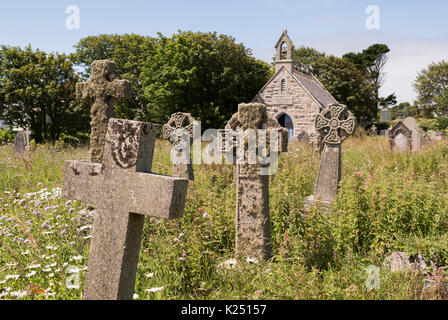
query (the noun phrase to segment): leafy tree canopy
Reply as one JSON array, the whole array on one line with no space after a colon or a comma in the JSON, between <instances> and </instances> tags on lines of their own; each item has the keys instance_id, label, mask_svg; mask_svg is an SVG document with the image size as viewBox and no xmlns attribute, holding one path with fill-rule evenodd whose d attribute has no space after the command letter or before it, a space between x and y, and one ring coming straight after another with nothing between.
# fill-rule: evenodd
<instances>
[{"instance_id":1,"label":"leafy tree canopy","mask_svg":"<svg viewBox=\"0 0 448 320\"><path fill-rule=\"evenodd\" d=\"M448 115L447 101L448 79L448 62L443 60L439 62L430 64L427 68L423 69L418 75L413 85L418 94L417 101L414 103L421 114L427 117L433 117L434 115L447 117Z\"/></svg>"},{"instance_id":2,"label":"leafy tree canopy","mask_svg":"<svg viewBox=\"0 0 448 320\"><path fill-rule=\"evenodd\" d=\"M48 54L39 50L32 50L30 45L23 49L16 47L1 46L0 51L0 113L2 117L9 126L30 127L37 142L45 140L56 140L64 129L82 126L83 113L78 109L78 105L73 103L74 97L75 84L79 80L73 69L73 65L68 56L64 54Z\"/></svg>"},{"instance_id":3,"label":"leafy tree canopy","mask_svg":"<svg viewBox=\"0 0 448 320\"><path fill-rule=\"evenodd\" d=\"M160 39L154 55L146 60L141 77L145 103L148 107L149 119L159 123L167 121L172 113L183 111L191 113L197 120L201 120L203 129L208 128L222 128L226 122L237 109L238 103L251 101L256 94L272 75L272 68L266 63L254 58L250 50L240 43L235 43L235 39L226 35L186 31L180 31L169 38L159 34Z\"/></svg>"}]
</instances>

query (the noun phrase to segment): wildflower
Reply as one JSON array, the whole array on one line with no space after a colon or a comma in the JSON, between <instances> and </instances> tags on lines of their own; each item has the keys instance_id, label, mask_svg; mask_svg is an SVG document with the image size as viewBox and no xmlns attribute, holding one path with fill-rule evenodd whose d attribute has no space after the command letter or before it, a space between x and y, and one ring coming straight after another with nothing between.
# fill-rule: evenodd
<instances>
[{"instance_id":1,"label":"wildflower","mask_svg":"<svg viewBox=\"0 0 448 320\"><path fill-rule=\"evenodd\" d=\"M359 176L357 177L361 176L361 172L357 172L359 171L355 172L354 171L354 175Z\"/></svg>"},{"instance_id":2,"label":"wildflower","mask_svg":"<svg viewBox=\"0 0 448 320\"><path fill-rule=\"evenodd\" d=\"M258 259L250 257L246 257L245 261L248 263L253 263L257 264L259 262Z\"/></svg>"},{"instance_id":3,"label":"wildflower","mask_svg":"<svg viewBox=\"0 0 448 320\"><path fill-rule=\"evenodd\" d=\"M380 198L382 199L386 199L389 197L386 195L380 195Z\"/></svg>"},{"instance_id":4,"label":"wildflower","mask_svg":"<svg viewBox=\"0 0 448 320\"><path fill-rule=\"evenodd\" d=\"M133 299L138 299L139 297L139 295L135 293L133 295Z\"/></svg>"},{"instance_id":5,"label":"wildflower","mask_svg":"<svg viewBox=\"0 0 448 320\"><path fill-rule=\"evenodd\" d=\"M76 210L74 208L70 208L68 213L70 214L74 212Z\"/></svg>"},{"instance_id":6,"label":"wildflower","mask_svg":"<svg viewBox=\"0 0 448 320\"><path fill-rule=\"evenodd\" d=\"M177 238L177 237L172 240L175 242L179 242L180 241L179 238Z\"/></svg>"},{"instance_id":7,"label":"wildflower","mask_svg":"<svg viewBox=\"0 0 448 320\"><path fill-rule=\"evenodd\" d=\"M185 234L184 233L180 233L179 236L179 238L183 237Z\"/></svg>"},{"instance_id":8,"label":"wildflower","mask_svg":"<svg viewBox=\"0 0 448 320\"><path fill-rule=\"evenodd\" d=\"M66 233L66 229L63 229L60 233L60 235L61 237L65 235Z\"/></svg>"},{"instance_id":9,"label":"wildflower","mask_svg":"<svg viewBox=\"0 0 448 320\"><path fill-rule=\"evenodd\" d=\"M15 292L11 292L10 295L13 296L18 297L16 298L21 298L27 295L27 291L13 291Z\"/></svg>"},{"instance_id":10,"label":"wildflower","mask_svg":"<svg viewBox=\"0 0 448 320\"><path fill-rule=\"evenodd\" d=\"M235 259L230 259L224 262L219 264L218 267L224 267L228 269L233 269L236 264L237 263Z\"/></svg>"},{"instance_id":11,"label":"wildflower","mask_svg":"<svg viewBox=\"0 0 448 320\"><path fill-rule=\"evenodd\" d=\"M154 273L147 273L145 276L148 278L150 278L154 276Z\"/></svg>"},{"instance_id":12,"label":"wildflower","mask_svg":"<svg viewBox=\"0 0 448 320\"><path fill-rule=\"evenodd\" d=\"M163 285L162 287L154 287L146 290L146 292L150 293L152 292L156 292L160 291L164 289Z\"/></svg>"},{"instance_id":13,"label":"wildflower","mask_svg":"<svg viewBox=\"0 0 448 320\"><path fill-rule=\"evenodd\" d=\"M49 225L44 222L41 226L43 228L47 229L48 230L49 229Z\"/></svg>"},{"instance_id":14,"label":"wildflower","mask_svg":"<svg viewBox=\"0 0 448 320\"><path fill-rule=\"evenodd\" d=\"M55 217L57 218L55 219L58 219L63 218L61 217L63 216L59 215Z\"/></svg>"},{"instance_id":15,"label":"wildflower","mask_svg":"<svg viewBox=\"0 0 448 320\"><path fill-rule=\"evenodd\" d=\"M69 207L70 203L71 205L72 200L68 200L65 204L66 207Z\"/></svg>"},{"instance_id":16,"label":"wildflower","mask_svg":"<svg viewBox=\"0 0 448 320\"><path fill-rule=\"evenodd\" d=\"M72 260L78 261L82 259L83 258L80 254L79 256L74 256L70 258L70 261L74 261Z\"/></svg>"},{"instance_id":17,"label":"wildflower","mask_svg":"<svg viewBox=\"0 0 448 320\"><path fill-rule=\"evenodd\" d=\"M183 257L179 257L178 261L179 260L180 261L184 261L185 259Z\"/></svg>"},{"instance_id":18,"label":"wildflower","mask_svg":"<svg viewBox=\"0 0 448 320\"><path fill-rule=\"evenodd\" d=\"M201 216L204 218L205 218L209 215L208 214L207 212L203 212L205 213Z\"/></svg>"}]
</instances>

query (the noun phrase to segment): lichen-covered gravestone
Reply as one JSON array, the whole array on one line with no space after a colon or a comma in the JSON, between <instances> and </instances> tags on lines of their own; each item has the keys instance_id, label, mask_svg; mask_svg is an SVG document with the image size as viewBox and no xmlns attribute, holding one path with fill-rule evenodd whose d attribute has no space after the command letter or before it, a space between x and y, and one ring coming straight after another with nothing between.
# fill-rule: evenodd
<instances>
[{"instance_id":1,"label":"lichen-covered gravestone","mask_svg":"<svg viewBox=\"0 0 448 320\"><path fill-rule=\"evenodd\" d=\"M67 161L64 171L63 188L63 197L78 200L95 206L96 210L88 264L88 270L83 299L126 300L132 299L134 290L138 260L145 215L169 219L182 217L189 180L150 173L151 169L156 135L155 126L149 123L116 119L110 119L107 134L102 163Z\"/></svg>"},{"instance_id":2,"label":"lichen-covered gravestone","mask_svg":"<svg viewBox=\"0 0 448 320\"><path fill-rule=\"evenodd\" d=\"M30 137L31 133L27 130L20 130L16 135L14 142L14 149L16 153L20 155L24 153L29 149L30 141Z\"/></svg>"},{"instance_id":3,"label":"lichen-covered gravestone","mask_svg":"<svg viewBox=\"0 0 448 320\"><path fill-rule=\"evenodd\" d=\"M345 105L337 104L332 104L322 111L316 118L316 129L320 134L324 143L324 148L322 154L314 195L305 199L305 207L308 208L317 201L325 205L330 203L336 198L341 174L341 143L354 132L356 122L355 118Z\"/></svg>"},{"instance_id":4,"label":"lichen-covered gravestone","mask_svg":"<svg viewBox=\"0 0 448 320\"><path fill-rule=\"evenodd\" d=\"M163 135L165 139L169 139L173 142L172 149L172 153L171 158L173 162L173 176L185 178L190 180L194 180L194 176L191 158L190 145L193 137L194 121L191 115L192 114L179 112L172 115L168 123L163 126Z\"/></svg>"},{"instance_id":5,"label":"lichen-covered gravestone","mask_svg":"<svg viewBox=\"0 0 448 320\"><path fill-rule=\"evenodd\" d=\"M269 176L266 169L273 163L262 163L258 154L253 164L249 160L251 156L245 147L244 156L237 156L235 177L236 181L236 237L235 256L239 258L245 256L265 260L271 257L271 241L269 207ZM230 119L225 130L220 131L224 151L230 151L238 142L246 147L249 140L240 137L248 130L256 131L256 137L258 142L261 135L265 135L267 142L266 153L283 152L287 150L287 130L282 128L276 120L267 114L265 105L258 103L249 104L239 104L237 113ZM279 138L270 142L271 132ZM258 129L265 129L264 133Z\"/></svg>"},{"instance_id":6,"label":"lichen-covered gravestone","mask_svg":"<svg viewBox=\"0 0 448 320\"><path fill-rule=\"evenodd\" d=\"M107 129L109 119L115 117L114 104L116 99L121 97L130 98L131 84L126 80L119 80L118 76L115 72L116 66L113 61L103 60L97 60L92 63L92 75L88 82L81 82L76 84L76 93L77 99L85 99L89 98L94 100L90 113L91 119L91 131L90 142L91 162L102 163L103 151Z\"/></svg>"},{"instance_id":7,"label":"lichen-covered gravestone","mask_svg":"<svg viewBox=\"0 0 448 320\"><path fill-rule=\"evenodd\" d=\"M389 134L389 138L390 146L392 151L402 152L409 151L418 151L422 148L432 143L431 139L428 134L423 131L418 125L417 121L411 117L407 117L404 121L400 121L390 130Z\"/></svg>"}]
</instances>

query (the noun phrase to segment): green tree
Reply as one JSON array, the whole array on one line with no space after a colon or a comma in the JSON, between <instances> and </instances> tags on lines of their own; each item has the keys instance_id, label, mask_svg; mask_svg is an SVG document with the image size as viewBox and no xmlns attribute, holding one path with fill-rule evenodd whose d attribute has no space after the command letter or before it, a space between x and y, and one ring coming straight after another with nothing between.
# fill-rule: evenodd
<instances>
[{"instance_id":1,"label":"green tree","mask_svg":"<svg viewBox=\"0 0 448 320\"><path fill-rule=\"evenodd\" d=\"M250 102L259 90L267 81L272 73L271 67L266 63L253 58L251 51L242 44L235 43L235 39L226 35L218 35L214 33L197 33L180 31L169 39L160 34L160 40L154 56L147 60L141 78L144 89L144 96L149 109L149 113L151 121L162 123L168 120L171 114L175 112L189 112L198 120L202 121L203 128L218 128L223 127L225 123L237 109L238 102Z\"/></svg>"},{"instance_id":2,"label":"green tree","mask_svg":"<svg viewBox=\"0 0 448 320\"><path fill-rule=\"evenodd\" d=\"M387 55L390 51L387 45L383 44L373 44L366 49L359 53L355 53L351 52L344 55L343 54L343 58L351 62L366 76L369 81L373 86L375 94L376 103L380 103L379 90L383 84L384 80L384 74L383 70L385 65L387 61Z\"/></svg>"},{"instance_id":3,"label":"green tree","mask_svg":"<svg viewBox=\"0 0 448 320\"><path fill-rule=\"evenodd\" d=\"M350 61L320 52L314 49L302 47L294 50L294 62L298 70L309 75L315 76L340 103L347 105L350 110L353 111L359 122L364 126L376 121L377 107L373 101L374 97L372 94L373 87L368 80L358 68Z\"/></svg>"},{"instance_id":4,"label":"green tree","mask_svg":"<svg viewBox=\"0 0 448 320\"><path fill-rule=\"evenodd\" d=\"M132 84L132 95L133 99L121 99L117 101L116 108L117 116L122 118L135 119L143 119L145 110L139 102L142 97L143 91L140 78L143 68L147 60L155 54L158 39L134 34L125 34L121 35L115 34L102 34L97 36L89 36L82 39L75 45L76 51L71 56L76 66L83 70L82 74L85 81L90 75L92 62L96 60L111 60L115 62L117 67L117 72L122 79L129 80Z\"/></svg>"},{"instance_id":5,"label":"green tree","mask_svg":"<svg viewBox=\"0 0 448 320\"><path fill-rule=\"evenodd\" d=\"M437 63L433 63L419 73L413 85L418 94L415 104L420 115L431 118L435 115L439 117L443 116L444 117L448 116L448 111L446 107L446 100L448 85L448 62L443 60Z\"/></svg>"},{"instance_id":6,"label":"green tree","mask_svg":"<svg viewBox=\"0 0 448 320\"><path fill-rule=\"evenodd\" d=\"M1 46L0 53L0 113L2 117L9 126L30 127L37 142L48 140L55 141L64 130L75 127L82 127L82 123L88 125L87 121L83 122L85 115L74 101L74 90L78 77L75 73L69 57L63 54L48 54L39 50L33 51L30 45L23 49L16 47Z\"/></svg>"}]
</instances>

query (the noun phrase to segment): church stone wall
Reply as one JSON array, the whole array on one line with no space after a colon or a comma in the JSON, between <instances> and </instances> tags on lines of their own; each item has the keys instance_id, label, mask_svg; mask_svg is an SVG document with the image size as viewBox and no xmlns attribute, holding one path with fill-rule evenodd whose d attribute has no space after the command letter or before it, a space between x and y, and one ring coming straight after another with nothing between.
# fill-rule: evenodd
<instances>
[{"instance_id":1,"label":"church stone wall","mask_svg":"<svg viewBox=\"0 0 448 320\"><path fill-rule=\"evenodd\" d=\"M305 131L311 142L316 141L318 135L315 129L315 119L320 111L320 106L287 70L283 69L276 76L255 98L253 102L260 102L266 104L268 113L277 119L283 114L287 114L292 119L294 127L294 137L302 136ZM281 81L285 78L285 90L281 92Z\"/></svg>"}]
</instances>

